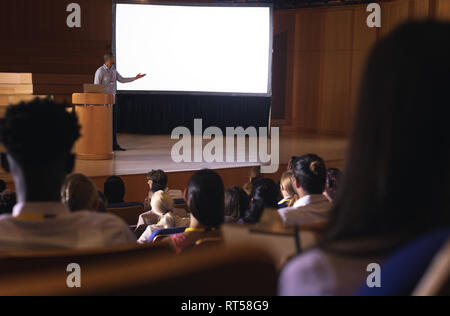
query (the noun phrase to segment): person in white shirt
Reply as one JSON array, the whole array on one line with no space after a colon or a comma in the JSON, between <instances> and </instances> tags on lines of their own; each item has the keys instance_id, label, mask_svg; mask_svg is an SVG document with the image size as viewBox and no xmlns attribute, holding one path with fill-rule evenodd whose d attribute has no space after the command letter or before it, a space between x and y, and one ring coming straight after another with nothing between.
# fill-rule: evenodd
<instances>
[{"instance_id":1,"label":"person in white shirt","mask_svg":"<svg viewBox=\"0 0 450 316\"><path fill-rule=\"evenodd\" d=\"M187 211L174 209L174 202L168 193L162 190L159 190L153 194L151 201L151 205L152 209L150 212L154 215L156 220L155 224L149 225L146 228L144 232L140 237L138 241L140 243L144 243L149 241L149 237L151 236L153 232L159 229L164 229L178 227L189 226L190 220L186 212Z\"/></svg>"},{"instance_id":2,"label":"person in white shirt","mask_svg":"<svg viewBox=\"0 0 450 316\"><path fill-rule=\"evenodd\" d=\"M73 171L76 157L71 152L73 145L80 135L80 129L76 115L67 112L64 106L47 99L43 100L36 99L30 102L9 107L0 125L0 139L8 153L1 153L1 163L4 170L12 173L16 187L18 204L14 207L12 215L0 216L0 250L39 250L91 248L136 243L136 238L123 221L115 216L84 211L72 213L61 201L61 188L66 175Z\"/></svg>"},{"instance_id":3,"label":"person in white shirt","mask_svg":"<svg viewBox=\"0 0 450 316\"><path fill-rule=\"evenodd\" d=\"M104 65L98 68L95 74L94 81L95 84L102 84L104 93L111 94L115 96L117 92L117 80L121 83L129 83L139 79L143 78L147 75L140 73L134 77L126 78L121 76L119 72L115 69L115 58L112 52L108 52L104 54ZM118 107L117 103L113 105L113 149L116 151L124 151L126 150L119 145L117 141L117 129L118 111Z\"/></svg>"},{"instance_id":4,"label":"person in white shirt","mask_svg":"<svg viewBox=\"0 0 450 316\"><path fill-rule=\"evenodd\" d=\"M325 189L326 177L326 168L323 159L316 155L312 154L308 154L296 158L293 162L292 169L293 174L292 181L293 186L299 198L292 207L282 208L278 211L283 221L286 226L305 225L313 225L325 223L329 220L331 204L327 198L323 194Z\"/></svg>"}]
</instances>

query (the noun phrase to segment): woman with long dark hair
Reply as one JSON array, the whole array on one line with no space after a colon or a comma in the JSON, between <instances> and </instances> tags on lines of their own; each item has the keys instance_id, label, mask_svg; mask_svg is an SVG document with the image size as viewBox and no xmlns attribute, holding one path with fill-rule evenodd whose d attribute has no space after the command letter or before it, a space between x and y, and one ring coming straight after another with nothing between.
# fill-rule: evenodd
<instances>
[{"instance_id":1,"label":"woman with long dark hair","mask_svg":"<svg viewBox=\"0 0 450 316\"><path fill-rule=\"evenodd\" d=\"M372 51L366 67L360 92L359 103L346 169L341 189L335 201L328 233L320 248L308 252L292 261L283 271L280 281L281 295L351 295L363 284L368 275L366 270L369 263L378 263L396 250L421 236L450 226L450 137L447 112L449 103L448 88L448 77L450 73L450 23L416 22L403 25L378 43Z\"/></svg>"},{"instance_id":2,"label":"woman with long dark hair","mask_svg":"<svg viewBox=\"0 0 450 316\"><path fill-rule=\"evenodd\" d=\"M224 185L220 176L215 171L208 169L204 169L195 173L189 180L185 193L185 198L191 215L190 224L184 233L173 235L161 243L166 243L171 246L179 253L195 245L197 241L207 238L221 238L220 226L224 221Z\"/></svg>"},{"instance_id":3,"label":"woman with long dark hair","mask_svg":"<svg viewBox=\"0 0 450 316\"><path fill-rule=\"evenodd\" d=\"M250 197L250 203L249 208L245 215L243 219L245 223L253 224L258 223L262 215L265 208L277 208L278 199L280 194L279 188L277 184L272 180L268 178L260 178L253 181L253 188Z\"/></svg>"}]
</instances>

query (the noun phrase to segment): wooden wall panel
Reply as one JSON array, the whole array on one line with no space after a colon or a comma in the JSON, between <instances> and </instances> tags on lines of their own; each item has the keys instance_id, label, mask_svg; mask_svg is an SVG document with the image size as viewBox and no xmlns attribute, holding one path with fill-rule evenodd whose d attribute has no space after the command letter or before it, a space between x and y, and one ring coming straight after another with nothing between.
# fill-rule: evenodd
<instances>
[{"instance_id":1,"label":"wooden wall panel","mask_svg":"<svg viewBox=\"0 0 450 316\"><path fill-rule=\"evenodd\" d=\"M352 124L353 118L355 112L362 73L363 72L366 60L370 52L377 40L378 32L377 28L368 28L366 25L367 14L365 6L359 6L354 8L353 15L353 23L352 30L353 28L352 59L351 71L350 94L349 121L350 126ZM347 127L346 131L350 131L352 127Z\"/></svg>"},{"instance_id":2,"label":"wooden wall panel","mask_svg":"<svg viewBox=\"0 0 450 316\"><path fill-rule=\"evenodd\" d=\"M437 18L440 19L447 21L449 21L450 19L450 1L448 0L435 0L436 2L436 9L435 7L436 12L435 13Z\"/></svg>"},{"instance_id":3,"label":"wooden wall panel","mask_svg":"<svg viewBox=\"0 0 450 316\"><path fill-rule=\"evenodd\" d=\"M319 98L319 115L320 119L318 128L319 132L334 134L348 129L349 123L350 99L349 95L350 89L351 70L353 31L352 33L353 12L353 8L344 7L336 9L328 9L323 11L323 30L321 36L322 41L321 48L321 64Z\"/></svg>"},{"instance_id":4,"label":"wooden wall panel","mask_svg":"<svg viewBox=\"0 0 450 316\"><path fill-rule=\"evenodd\" d=\"M382 26L380 30L382 35L388 34L392 31L398 26L402 23L409 19L410 12L410 2L407 0L400 0L393 2L385 2L381 3L382 13Z\"/></svg>"},{"instance_id":5,"label":"wooden wall panel","mask_svg":"<svg viewBox=\"0 0 450 316\"><path fill-rule=\"evenodd\" d=\"M319 88L320 76L320 54L316 51L295 52L295 59L293 89L293 102L292 123L296 130L311 132L315 131L318 120Z\"/></svg>"},{"instance_id":6,"label":"wooden wall panel","mask_svg":"<svg viewBox=\"0 0 450 316\"><path fill-rule=\"evenodd\" d=\"M327 8L302 9L292 10L288 14L295 16L296 22L295 31L294 52L292 57L293 72L291 76L292 86L292 104L287 104L286 108L291 107L292 119L288 126L283 126L283 130L307 131L328 134L346 135L350 133L353 122L361 76L367 58L374 44L381 38L402 23L414 19L439 18L450 19L450 0L393 0L381 2L382 28L367 28L366 20L369 13L365 11L368 4ZM288 110L285 115L290 115Z\"/></svg>"}]
</instances>

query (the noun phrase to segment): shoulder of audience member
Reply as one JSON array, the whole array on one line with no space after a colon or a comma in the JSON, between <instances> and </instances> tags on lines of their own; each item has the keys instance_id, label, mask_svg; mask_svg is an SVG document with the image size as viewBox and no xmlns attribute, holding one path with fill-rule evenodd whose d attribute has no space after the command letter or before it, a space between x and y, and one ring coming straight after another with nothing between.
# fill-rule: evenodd
<instances>
[{"instance_id":1,"label":"shoulder of audience member","mask_svg":"<svg viewBox=\"0 0 450 316\"><path fill-rule=\"evenodd\" d=\"M297 257L292 260L286 265L281 274L279 287L280 295L285 296L314 296L333 295L336 281L334 277L332 266L326 253L319 249L312 249Z\"/></svg>"},{"instance_id":2,"label":"shoulder of audience member","mask_svg":"<svg viewBox=\"0 0 450 316\"><path fill-rule=\"evenodd\" d=\"M128 225L120 218L113 214L103 213L98 213L90 211L79 211L71 214L71 215L80 220L86 221L88 225L113 226L122 227L128 229Z\"/></svg>"}]
</instances>

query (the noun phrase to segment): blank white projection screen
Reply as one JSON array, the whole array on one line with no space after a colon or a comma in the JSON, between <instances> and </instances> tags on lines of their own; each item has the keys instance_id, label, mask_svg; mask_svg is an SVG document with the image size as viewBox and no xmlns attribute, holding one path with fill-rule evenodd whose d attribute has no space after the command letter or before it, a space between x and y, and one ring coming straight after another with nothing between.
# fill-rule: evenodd
<instances>
[{"instance_id":1,"label":"blank white projection screen","mask_svg":"<svg viewBox=\"0 0 450 316\"><path fill-rule=\"evenodd\" d=\"M146 73L148 77L126 84L118 84L118 91L140 91L247 94L270 94L271 24L271 9L267 7L223 7L124 4L117 4L115 25L117 70L124 77L133 77L139 73Z\"/></svg>"}]
</instances>

